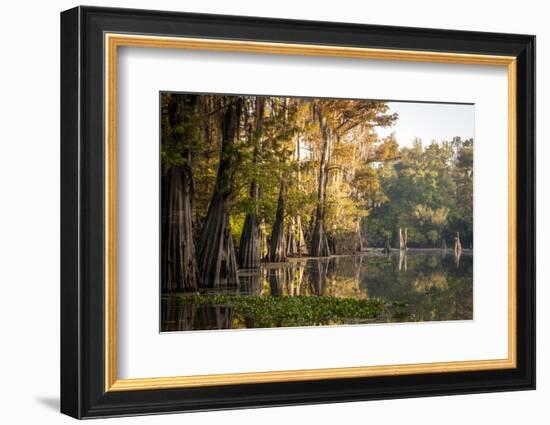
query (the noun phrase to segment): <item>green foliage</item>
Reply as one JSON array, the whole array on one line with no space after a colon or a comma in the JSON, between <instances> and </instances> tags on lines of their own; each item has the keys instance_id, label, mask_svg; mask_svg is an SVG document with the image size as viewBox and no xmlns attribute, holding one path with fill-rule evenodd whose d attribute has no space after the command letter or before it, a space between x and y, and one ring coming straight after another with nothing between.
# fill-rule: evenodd
<instances>
[{"instance_id":1,"label":"green foliage","mask_svg":"<svg viewBox=\"0 0 550 425\"><path fill-rule=\"evenodd\" d=\"M222 186L228 195L231 231L238 244L244 219L248 213L255 212L269 233L275 221L281 179L286 183L286 218L301 217L306 238L316 219L323 139L319 116L330 136L325 168L326 192L322 200L325 232L332 241L349 240L352 250L356 245L354 239L359 227L370 246L383 246L386 238L394 242L399 227L408 228L409 247L425 247L440 246L443 238L450 247L459 231L464 248L470 247L473 237L473 141L456 138L451 141L423 145L419 139L410 147L400 148L393 134L381 140L376 133L378 128L391 126L399 117L395 114L389 114L387 102L334 99L309 99L274 97L201 95L164 93L161 97L161 153L163 172L176 165L189 167L193 181L192 203L195 232L199 233L215 188L220 158L224 110L239 99L244 103L235 141L223 153L230 164L227 183ZM256 198L250 193L253 182L258 189ZM257 108L263 98L263 108Z\"/></svg>"},{"instance_id":2,"label":"green foliage","mask_svg":"<svg viewBox=\"0 0 550 425\"><path fill-rule=\"evenodd\" d=\"M184 304L190 304L214 306L234 306L237 318L248 327L312 326L345 323L360 323L376 319L384 311L384 302L377 299L364 299L338 298L330 296L305 296L283 297L259 296L213 295L188 295L180 297L180 302Z\"/></svg>"},{"instance_id":3,"label":"green foliage","mask_svg":"<svg viewBox=\"0 0 550 425\"><path fill-rule=\"evenodd\" d=\"M473 162L473 141L456 138L452 142L432 143L424 147L419 139L411 147L401 149L398 161L385 162L379 170L380 187L378 192L374 194L377 198L370 201L370 214L363 227L372 245L383 246L386 237L395 240L397 228L408 228L408 246L413 247L439 247L444 239L448 246L452 246L455 234L459 231L464 246L468 248L473 239Z\"/></svg>"},{"instance_id":4,"label":"green foliage","mask_svg":"<svg viewBox=\"0 0 550 425\"><path fill-rule=\"evenodd\" d=\"M163 165L167 168L178 165L189 165L189 160L191 152L197 151L198 147L202 144L201 134L202 118L199 113L197 107L197 102L198 96L187 96L183 97L166 93L161 96L161 103L162 129L161 158Z\"/></svg>"},{"instance_id":5,"label":"green foliage","mask_svg":"<svg viewBox=\"0 0 550 425\"><path fill-rule=\"evenodd\" d=\"M234 241L239 241L240 235L241 235L244 224L245 218L245 214L232 214L234 215L230 215L230 226L231 232L233 236Z\"/></svg>"}]
</instances>

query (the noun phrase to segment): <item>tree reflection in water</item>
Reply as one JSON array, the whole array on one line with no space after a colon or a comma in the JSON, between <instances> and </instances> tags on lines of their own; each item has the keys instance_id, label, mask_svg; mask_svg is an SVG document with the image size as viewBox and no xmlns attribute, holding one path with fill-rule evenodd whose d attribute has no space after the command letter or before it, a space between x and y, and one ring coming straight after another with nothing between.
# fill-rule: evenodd
<instances>
[{"instance_id":1,"label":"tree reflection in water","mask_svg":"<svg viewBox=\"0 0 550 425\"><path fill-rule=\"evenodd\" d=\"M162 315L161 328L162 332L175 331L184 331L202 329L200 330L223 329L231 329L233 324L234 316L234 307L228 305L220 306L181 304L177 298L169 297L161 300L161 307Z\"/></svg>"},{"instance_id":2,"label":"tree reflection in water","mask_svg":"<svg viewBox=\"0 0 550 425\"><path fill-rule=\"evenodd\" d=\"M204 294L206 300L210 294L245 297L278 297L283 308L288 297L332 297L336 299L383 300L384 310L373 319L334 318L329 324L348 324L380 322L471 320L473 308L472 253L464 250L457 259L453 251L410 251L393 251L389 256L382 253L368 253L361 255L324 258L301 258L282 264L266 264L259 270L241 271L239 288L219 290L212 289ZM161 308L162 314L162 331L176 331L226 329L272 326L283 326L277 323L266 324L264 316L260 322L251 316L244 316L229 302L224 304L182 303L181 299L187 294L178 294L163 295ZM299 323L308 325L306 318Z\"/></svg>"}]
</instances>

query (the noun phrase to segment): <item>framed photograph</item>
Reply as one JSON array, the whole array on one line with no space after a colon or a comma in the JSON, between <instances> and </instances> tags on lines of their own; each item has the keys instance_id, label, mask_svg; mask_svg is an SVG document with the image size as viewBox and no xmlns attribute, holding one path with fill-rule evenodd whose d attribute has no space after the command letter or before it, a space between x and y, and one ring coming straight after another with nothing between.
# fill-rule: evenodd
<instances>
[{"instance_id":1,"label":"framed photograph","mask_svg":"<svg viewBox=\"0 0 550 425\"><path fill-rule=\"evenodd\" d=\"M535 36L119 9L79 7L61 13L61 261L61 412L79 418L535 389L535 75Z\"/></svg>"}]
</instances>

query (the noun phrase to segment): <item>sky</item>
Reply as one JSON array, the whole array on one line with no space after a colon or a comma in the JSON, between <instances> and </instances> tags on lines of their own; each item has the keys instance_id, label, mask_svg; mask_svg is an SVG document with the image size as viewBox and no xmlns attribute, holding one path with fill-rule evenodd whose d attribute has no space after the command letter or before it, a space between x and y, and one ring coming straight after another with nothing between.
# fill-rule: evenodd
<instances>
[{"instance_id":1,"label":"sky","mask_svg":"<svg viewBox=\"0 0 550 425\"><path fill-rule=\"evenodd\" d=\"M450 140L457 135L464 139L474 138L474 105L433 103L399 102L388 102L390 113L398 112L399 118L391 128L378 128L377 133L382 138L394 132L397 141L400 146L411 146L415 138L421 138L425 145L433 141Z\"/></svg>"}]
</instances>

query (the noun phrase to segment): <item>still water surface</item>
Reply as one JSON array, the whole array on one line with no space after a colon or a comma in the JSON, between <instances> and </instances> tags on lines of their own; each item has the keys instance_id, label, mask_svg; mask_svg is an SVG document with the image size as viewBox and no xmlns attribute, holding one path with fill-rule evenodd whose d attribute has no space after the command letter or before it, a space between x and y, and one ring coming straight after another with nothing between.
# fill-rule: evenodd
<instances>
[{"instance_id":1,"label":"still water surface","mask_svg":"<svg viewBox=\"0 0 550 425\"><path fill-rule=\"evenodd\" d=\"M161 297L161 331L182 331L193 330L326 325L424 321L469 320L473 318L473 289L472 254L464 251L458 260L452 250L442 251L410 250L405 254L395 251L388 256L378 252L364 253L360 255L294 259L286 263L266 264L258 271L240 271L240 287L228 290L207 292L200 302L181 302L189 294L177 294ZM370 303L376 306L376 311L370 317L353 317L348 313L346 317L331 317L329 321L323 321L317 318L325 312L308 312L312 305L317 309L335 308L332 304L351 299L370 307ZM240 297L247 297L245 306L241 308ZM212 298L212 295L227 295L229 298ZM204 305L204 299L215 301ZM316 301L304 297L319 297ZM291 319L297 314L303 317Z\"/></svg>"}]
</instances>

